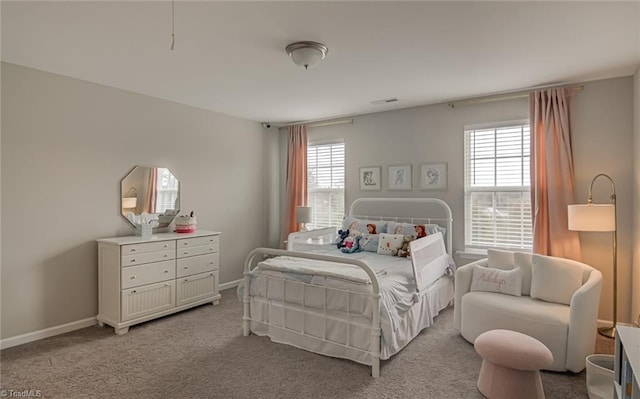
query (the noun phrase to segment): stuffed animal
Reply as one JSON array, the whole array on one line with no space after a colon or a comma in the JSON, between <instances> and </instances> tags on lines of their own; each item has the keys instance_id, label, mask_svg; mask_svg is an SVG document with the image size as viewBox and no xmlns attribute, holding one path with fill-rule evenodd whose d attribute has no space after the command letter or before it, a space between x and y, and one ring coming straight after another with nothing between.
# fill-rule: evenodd
<instances>
[{"instance_id":1,"label":"stuffed animal","mask_svg":"<svg viewBox=\"0 0 640 399\"><path fill-rule=\"evenodd\" d=\"M402 257L406 257L410 258L410 247L409 243L414 240L416 239L416 237L412 235L405 235L403 239L403 242L401 247L397 252L397 256Z\"/></svg>"},{"instance_id":2,"label":"stuffed animal","mask_svg":"<svg viewBox=\"0 0 640 399\"><path fill-rule=\"evenodd\" d=\"M360 252L363 250L360 246L360 239L363 233L354 228L350 228L347 237L344 238L343 243L343 247L339 249L344 253L349 253Z\"/></svg>"},{"instance_id":3,"label":"stuffed animal","mask_svg":"<svg viewBox=\"0 0 640 399\"><path fill-rule=\"evenodd\" d=\"M350 253L361 252L362 250L360 246L360 236L356 237L349 236L345 238L344 242L345 246L339 249L344 253Z\"/></svg>"},{"instance_id":4,"label":"stuffed animal","mask_svg":"<svg viewBox=\"0 0 640 399\"><path fill-rule=\"evenodd\" d=\"M340 229L339 231L338 229L338 236L335 243L336 244L338 249L345 247L345 242L344 244L345 239L349 236L349 230L344 230Z\"/></svg>"}]
</instances>

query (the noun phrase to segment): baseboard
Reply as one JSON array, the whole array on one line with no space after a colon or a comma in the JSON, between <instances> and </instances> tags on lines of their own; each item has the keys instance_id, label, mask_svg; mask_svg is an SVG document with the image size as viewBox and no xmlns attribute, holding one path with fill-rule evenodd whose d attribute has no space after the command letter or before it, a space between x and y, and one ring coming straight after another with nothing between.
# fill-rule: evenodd
<instances>
[{"instance_id":1,"label":"baseboard","mask_svg":"<svg viewBox=\"0 0 640 399\"><path fill-rule=\"evenodd\" d=\"M97 321L95 317L85 319L76 321L57 326L52 327L16 336L7 338L0 340L0 349L4 349L24 344L46 338L95 325Z\"/></svg>"},{"instance_id":2,"label":"baseboard","mask_svg":"<svg viewBox=\"0 0 640 399\"><path fill-rule=\"evenodd\" d=\"M608 320L604 320L598 319L597 322L597 326L598 328L605 327L611 327L612 325L612 321ZM631 324L629 323L623 322L619 322L618 320L617 325L626 326L631 326Z\"/></svg>"},{"instance_id":3,"label":"baseboard","mask_svg":"<svg viewBox=\"0 0 640 399\"><path fill-rule=\"evenodd\" d=\"M221 291L226 289L233 288L239 286L243 279L238 279L238 280L227 282L228 283L219 284L219 291Z\"/></svg>"}]
</instances>

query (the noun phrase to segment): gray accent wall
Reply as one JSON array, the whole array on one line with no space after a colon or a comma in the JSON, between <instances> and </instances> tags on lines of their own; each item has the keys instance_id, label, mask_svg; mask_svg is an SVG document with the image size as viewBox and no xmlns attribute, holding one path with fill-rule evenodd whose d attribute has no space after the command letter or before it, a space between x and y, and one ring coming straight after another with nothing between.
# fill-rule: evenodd
<instances>
[{"instance_id":1,"label":"gray accent wall","mask_svg":"<svg viewBox=\"0 0 640 399\"><path fill-rule=\"evenodd\" d=\"M1 285L2 339L93 317L97 314L97 238L132 235L134 230L119 214L120 179L136 164L168 167L180 179L182 214L194 209L201 229L221 231L220 278L221 283L241 279L244 259L251 248L267 245L270 230L268 212L278 204L268 189L273 183L268 167L277 159L277 135L264 129L257 123L100 85L10 64L2 63L2 143L1 154L2 258Z\"/></svg>"},{"instance_id":2,"label":"gray accent wall","mask_svg":"<svg viewBox=\"0 0 640 399\"><path fill-rule=\"evenodd\" d=\"M529 119L529 103L527 97L509 100L474 104L460 103L454 108L441 104L378 113L354 117L354 124L336 125L309 129L309 141L327 141L344 137L346 144L346 207L359 196L406 197L435 197L446 201L452 209L454 220L453 249L458 252L464 249L464 176L463 172L464 148L464 126L487 123ZM632 221L634 214L632 203L633 127L633 77L627 77L584 83L584 90L576 92L571 120L573 135L573 150L576 182L575 193L577 202L586 202L589 182L597 173L608 173L615 179L618 192L619 250L619 320L628 321L630 316ZM603 271L605 281L600 308L600 319L611 320L612 310L611 233L580 233L583 250L583 261ZM448 162L448 189L440 191L419 191L418 169L422 162ZM411 163L413 170L413 189L409 191L388 191L387 166ZM359 170L363 166L382 166L382 191L360 191L358 182ZM608 186L603 179L594 186L594 201L608 202ZM463 264L471 261L455 256L456 263Z\"/></svg>"}]
</instances>

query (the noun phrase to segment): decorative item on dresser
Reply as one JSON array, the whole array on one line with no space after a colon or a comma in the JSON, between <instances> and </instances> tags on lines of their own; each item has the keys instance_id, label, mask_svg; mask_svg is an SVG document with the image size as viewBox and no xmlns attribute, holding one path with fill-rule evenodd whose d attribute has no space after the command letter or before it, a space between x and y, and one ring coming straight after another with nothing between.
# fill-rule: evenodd
<instances>
[{"instance_id":1,"label":"decorative item on dresser","mask_svg":"<svg viewBox=\"0 0 640 399\"><path fill-rule=\"evenodd\" d=\"M128 332L129 326L210 302L217 306L221 297L218 291L219 245L219 232L205 231L190 234L162 233L147 237L132 236L98 239L99 312L97 318L100 326L107 324L114 327L116 334L124 334Z\"/></svg>"}]
</instances>

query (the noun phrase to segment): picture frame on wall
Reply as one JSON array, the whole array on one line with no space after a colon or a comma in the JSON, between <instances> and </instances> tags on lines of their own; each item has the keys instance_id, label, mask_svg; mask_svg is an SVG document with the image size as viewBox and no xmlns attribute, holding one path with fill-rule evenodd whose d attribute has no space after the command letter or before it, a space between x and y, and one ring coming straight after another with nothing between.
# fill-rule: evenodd
<instances>
[{"instance_id":1,"label":"picture frame on wall","mask_svg":"<svg viewBox=\"0 0 640 399\"><path fill-rule=\"evenodd\" d=\"M420 175L420 190L443 190L447 189L447 182L448 178L447 173L447 162L436 162L434 163L425 163L421 164Z\"/></svg>"},{"instance_id":2,"label":"picture frame on wall","mask_svg":"<svg viewBox=\"0 0 640 399\"><path fill-rule=\"evenodd\" d=\"M381 166L373 166L371 167L360 167L360 190L365 191L376 191L381 190Z\"/></svg>"},{"instance_id":3,"label":"picture frame on wall","mask_svg":"<svg viewBox=\"0 0 640 399\"><path fill-rule=\"evenodd\" d=\"M412 190L412 169L410 164L408 165L392 165L388 167L388 190Z\"/></svg>"}]
</instances>

